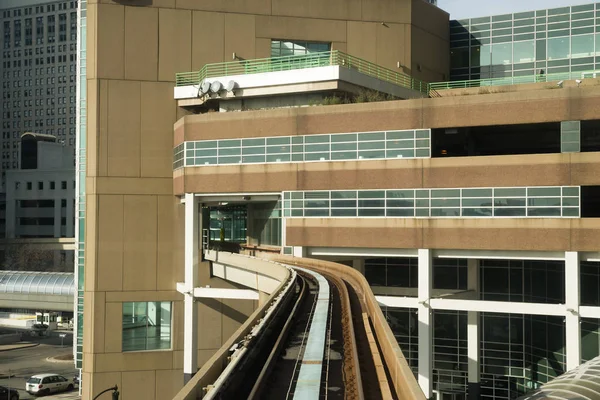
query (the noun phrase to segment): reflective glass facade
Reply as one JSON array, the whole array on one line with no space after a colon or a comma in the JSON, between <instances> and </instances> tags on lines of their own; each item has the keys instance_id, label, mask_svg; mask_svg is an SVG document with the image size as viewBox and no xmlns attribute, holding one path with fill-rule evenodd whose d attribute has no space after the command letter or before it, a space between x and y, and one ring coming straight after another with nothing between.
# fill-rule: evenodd
<instances>
[{"instance_id":1,"label":"reflective glass facade","mask_svg":"<svg viewBox=\"0 0 600 400\"><path fill-rule=\"evenodd\" d=\"M122 330L122 352L135 351L171 349L171 334L172 306L171 302L124 302L123 307Z\"/></svg>"},{"instance_id":2,"label":"reflective glass facade","mask_svg":"<svg viewBox=\"0 0 600 400\"><path fill-rule=\"evenodd\" d=\"M543 74L591 72L600 69L600 3L483 17L454 21L450 22L451 58L451 80L457 80L529 76Z\"/></svg>"},{"instance_id":3,"label":"reflective glass facade","mask_svg":"<svg viewBox=\"0 0 600 400\"><path fill-rule=\"evenodd\" d=\"M174 148L174 169L186 166L293 162L355 160L370 159L425 158L431 157L431 129L416 130L384 131L359 133L324 134L299 136L284 136L242 139L232 139L186 142Z\"/></svg>"},{"instance_id":4,"label":"reflective glass facade","mask_svg":"<svg viewBox=\"0 0 600 400\"><path fill-rule=\"evenodd\" d=\"M509 217L513 218L538 217L567 217L576 218L580 216L580 187L516 187L508 188L425 189L323 191L306 191L284 192L284 217L399 217L403 218L422 217L461 217L470 218Z\"/></svg>"}]
</instances>

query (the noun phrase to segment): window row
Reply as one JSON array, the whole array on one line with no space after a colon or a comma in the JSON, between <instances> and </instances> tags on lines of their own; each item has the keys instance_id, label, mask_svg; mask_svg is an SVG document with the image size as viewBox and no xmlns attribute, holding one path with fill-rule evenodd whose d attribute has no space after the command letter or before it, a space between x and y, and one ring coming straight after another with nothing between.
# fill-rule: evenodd
<instances>
[{"instance_id":1,"label":"window row","mask_svg":"<svg viewBox=\"0 0 600 400\"><path fill-rule=\"evenodd\" d=\"M51 190L55 190L58 186L56 181L47 181L49 182L41 181L37 181L37 190L43 190L47 189ZM15 181L15 189L18 190L22 188L22 183L25 183L25 190L33 190L34 184L33 182L25 182ZM60 181L60 190L68 190L68 181ZM75 189L75 183L73 180L73 184L70 189Z\"/></svg>"},{"instance_id":2,"label":"window row","mask_svg":"<svg viewBox=\"0 0 600 400\"><path fill-rule=\"evenodd\" d=\"M515 218L526 217L578 218L580 214L580 187L516 187L512 188L424 189L380 190L316 191L283 192L283 205L284 217L400 217L404 218L451 217L483 218L498 217L511 217Z\"/></svg>"},{"instance_id":3,"label":"window row","mask_svg":"<svg viewBox=\"0 0 600 400\"><path fill-rule=\"evenodd\" d=\"M409 158L427 158L431 156L430 148L431 130L405 130L398 131L292 136L187 142L174 148L174 167L210 165L319 161L328 161L374 159Z\"/></svg>"}]
</instances>

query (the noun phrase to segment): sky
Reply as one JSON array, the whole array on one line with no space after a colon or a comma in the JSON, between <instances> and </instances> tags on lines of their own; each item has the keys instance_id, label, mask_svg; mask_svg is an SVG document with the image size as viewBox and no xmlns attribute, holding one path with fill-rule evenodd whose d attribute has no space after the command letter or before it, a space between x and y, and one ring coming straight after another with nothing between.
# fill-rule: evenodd
<instances>
[{"instance_id":1,"label":"sky","mask_svg":"<svg viewBox=\"0 0 600 400\"><path fill-rule=\"evenodd\" d=\"M450 19L460 19L518 12L552 8L572 5L589 4L595 2L595 0L438 0L438 6L446 11L450 13Z\"/></svg>"}]
</instances>

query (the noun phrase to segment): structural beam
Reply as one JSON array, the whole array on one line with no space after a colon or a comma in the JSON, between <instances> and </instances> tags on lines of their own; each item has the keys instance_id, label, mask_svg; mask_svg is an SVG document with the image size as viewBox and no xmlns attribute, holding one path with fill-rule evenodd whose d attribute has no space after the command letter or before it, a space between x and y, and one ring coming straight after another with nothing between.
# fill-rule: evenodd
<instances>
[{"instance_id":1,"label":"structural beam","mask_svg":"<svg viewBox=\"0 0 600 400\"><path fill-rule=\"evenodd\" d=\"M194 296L194 290L198 285L198 276L199 226L198 221L200 217L198 211L198 202L193 194L186 193L184 197L185 216L184 263L185 267L184 310L184 383L187 383L198 370L198 362L197 358L198 348L198 311Z\"/></svg>"},{"instance_id":2,"label":"structural beam","mask_svg":"<svg viewBox=\"0 0 600 400\"><path fill-rule=\"evenodd\" d=\"M429 303L431 297L432 279L432 254L430 249L419 249L418 252L418 347L418 357L419 361L418 368L418 381L420 386L424 393L426 398L431 398L433 394L432 359L432 347L433 343L432 332L432 312L430 308Z\"/></svg>"},{"instance_id":3,"label":"structural beam","mask_svg":"<svg viewBox=\"0 0 600 400\"><path fill-rule=\"evenodd\" d=\"M480 399L480 315L478 311L467 311L467 320L468 374L468 400L476 400ZM480 264L478 259L467 259L467 289L476 294L476 299L480 299L480 280L479 276L480 270Z\"/></svg>"},{"instance_id":4,"label":"structural beam","mask_svg":"<svg viewBox=\"0 0 600 400\"><path fill-rule=\"evenodd\" d=\"M581 335L579 310L580 298L580 277L579 256L579 252L565 252L565 303L566 309L565 318L566 334L565 338L566 346L566 369L570 370L580 365L581 361Z\"/></svg>"},{"instance_id":5,"label":"structural beam","mask_svg":"<svg viewBox=\"0 0 600 400\"><path fill-rule=\"evenodd\" d=\"M247 289L229 289L221 288L199 287L193 288L193 294L194 298L204 298L227 299L252 300L259 300L259 292ZM177 283L177 291L183 294L187 294L187 288L185 283Z\"/></svg>"}]
</instances>

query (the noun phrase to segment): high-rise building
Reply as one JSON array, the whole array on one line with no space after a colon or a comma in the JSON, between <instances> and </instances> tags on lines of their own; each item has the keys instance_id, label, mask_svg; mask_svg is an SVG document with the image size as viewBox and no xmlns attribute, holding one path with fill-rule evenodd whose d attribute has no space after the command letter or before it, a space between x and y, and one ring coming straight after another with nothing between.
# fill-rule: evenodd
<instances>
[{"instance_id":1,"label":"high-rise building","mask_svg":"<svg viewBox=\"0 0 600 400\"><path fill-rule=\"evenodd\" d=\"M77 32L77 1L27 0L7 0L0 2L0 24L2 28L0 43L2 54L2 61L0 65L2 108L2 128L1 133L2 157L0 166L1 176L1 187L5 185L6 171L19 168L18 150L21 134L31 132L56 136L59 141L74 148L75 142L76 54Z\"/></svg>"}]
</instances>

